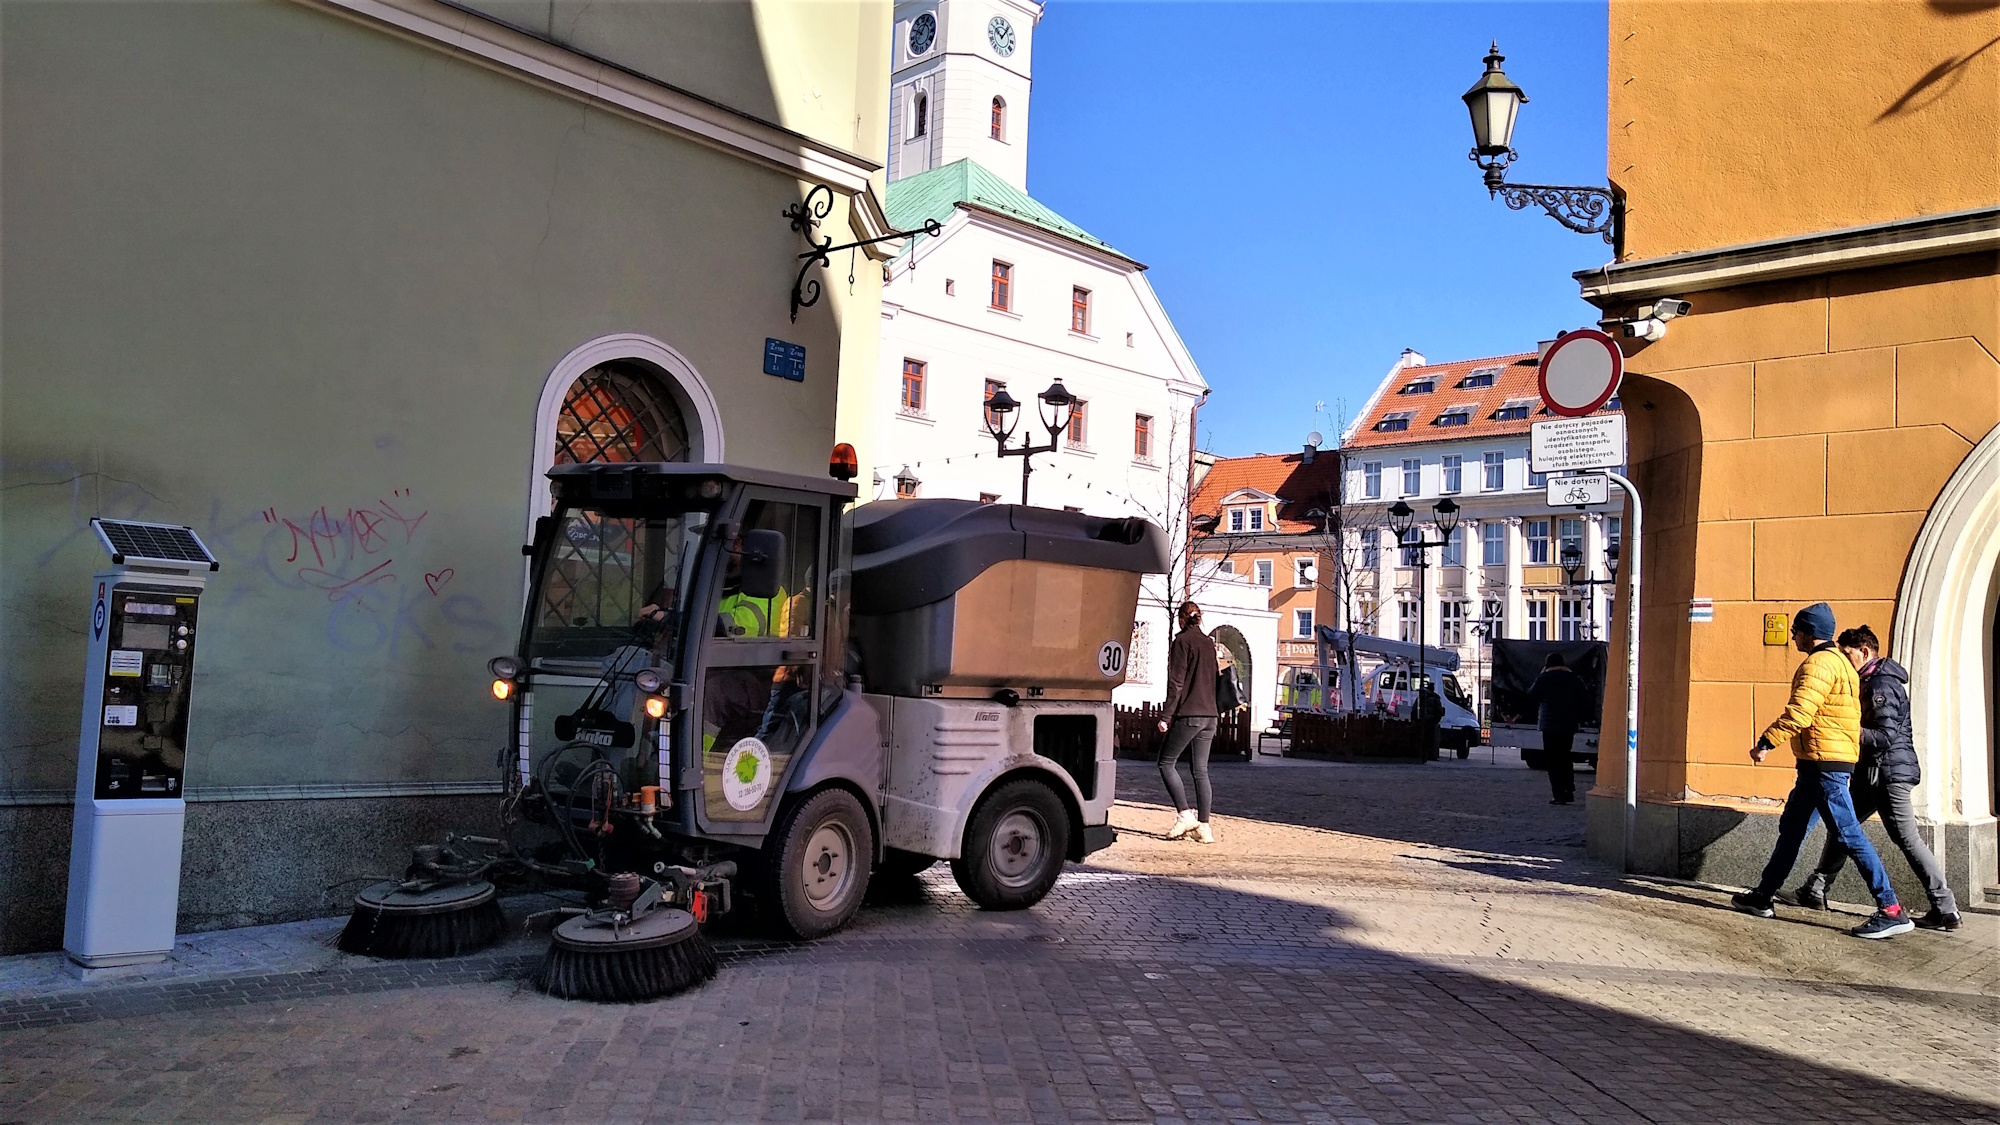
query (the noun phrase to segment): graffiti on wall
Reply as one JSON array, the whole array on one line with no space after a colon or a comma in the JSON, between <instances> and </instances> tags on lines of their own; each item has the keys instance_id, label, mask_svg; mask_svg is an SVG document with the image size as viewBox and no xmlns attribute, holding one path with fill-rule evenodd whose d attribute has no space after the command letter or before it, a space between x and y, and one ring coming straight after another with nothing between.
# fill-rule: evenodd
<instances>
[{"instance_id":1,"label":"graffiti on wall","mask_svg":"<svg viewBox=\"0 0 2000 1125\"><path fill-rule=\"evenodd\" d=\"M430 511L411 486L399 487L374 496L329 501L302 511L273 505L243 512L219 497L210 498L205 520L187 520L183 509L136 482L117 480L67 465L4 465L10 474L31 474L70 491L70 528L36 559L37 571L50 569L80 541L91 541L90 517L190 523L223 566L210 582L207 612L231 609L253 594L275 594L297 607L299 626L320 631L328 645L342 652L396 656L425 650L478 655L505 646L508 629L482 598L454 587L462 560L450 558L429 533Z\"/></svg>"}]
</instances>

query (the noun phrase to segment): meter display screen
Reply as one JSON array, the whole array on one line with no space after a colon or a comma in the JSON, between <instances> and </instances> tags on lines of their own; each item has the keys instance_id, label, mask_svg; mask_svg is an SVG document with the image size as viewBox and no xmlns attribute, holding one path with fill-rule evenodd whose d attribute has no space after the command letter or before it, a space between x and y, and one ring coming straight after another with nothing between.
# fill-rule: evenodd
<instances>
[{"instance_id":1,"label":"meter display screen","mask_svg":"<svg viewBox=\"0 0 2000 1125\"><path fill-rule=\"evenodd\" d=\"M186 758L191 680L196 633L197 599L189 590L120 583L112 592L110 611L116 641L104 654L103 695L99 705L98 756L94 795L100 799L181 797Z\"/></svg>"},{"instance_id":2,"label":"meter display screen","mask_svg":"<svg viewBox=\"0 0 2000 1125\"><path fill-rule=\"evenodd\" d=\"M123 647L140 649L165 650L170 646L171 626L164 623L139 623L128 620L121 627L121 638Z\"/></svg>"}]
</instances>

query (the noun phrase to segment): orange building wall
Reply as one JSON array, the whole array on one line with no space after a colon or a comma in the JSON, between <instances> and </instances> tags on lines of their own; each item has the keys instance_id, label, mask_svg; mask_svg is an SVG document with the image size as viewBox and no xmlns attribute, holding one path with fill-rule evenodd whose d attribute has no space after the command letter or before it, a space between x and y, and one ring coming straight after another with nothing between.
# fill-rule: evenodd
<instances>
[{"instance_id":1,"label":"orange building wall","mask_svg":"<svg viewBox=\"0 0 2000 1125\"><path fill-rule=\"evenodd\" d=\"M1609 8L1608 173L1627 194L1626 257L1643 258L1989 205L2000 199L2000 6L1976 0L1829 0L1825 2L1714 2L1710 0L1613 0Z\"/></svg>"},{"instance_id":2,"label":"orange building wall","mask_svg":"<svg viewBox=\"0 0 2000 1125\"><path fill-rule=\"evenodd\" d=\"M1967 452L2000 419L2000 260L1986 254L1697 295L1696 314L1674 321L1665 339L1631 352L1623 397L1631 427L1633 477L1646 501L1640 794L1649 799L1755 803L1780 800L1792 782L1792 758L1782 752L1753 767L1747 748L1781 708L1799 653L1762 644L1762 616L1827 600L1844 628L1866 622L1887 642L1902 574L1923 517ZM1624 729L1623 664L1619 660L1607 698L1607 730ZM1606 755L1597 793L1622 793L1622 760ZM1689 623L1687 602L1695 596L1715 599L1713 623ZM1623 628L1615 628L1612 652L1623 652Z\"/></svg>"}]
</instances>

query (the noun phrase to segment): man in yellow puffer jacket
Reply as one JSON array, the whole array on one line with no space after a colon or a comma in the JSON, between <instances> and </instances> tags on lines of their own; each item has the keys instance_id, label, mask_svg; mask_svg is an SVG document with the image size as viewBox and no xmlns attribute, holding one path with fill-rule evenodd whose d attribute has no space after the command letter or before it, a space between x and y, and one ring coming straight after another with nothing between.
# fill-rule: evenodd
<instances>
[{"instance_id":1,"label":"man in yellow puffer jacket","mask_svg":"<svg viewBox=\"0 0 2000 1125\"><path fill-rule=\"evenodd\" d=\"M1849 792L1853 771L1860 758L1860 686L1856 668L1835 646L1836 624L1831 608L1818 602L1795 615L1792 632L1793 645L1807 656L1793 676L1790 698L1783 713L1765 731L1751 751L1752 762L1760 764L1777 743L1790 739L1797 762L1797 778L1779 819L1777 843L1757 887L1730 900L1736 909L1761 917L1774 917L1773 896L1791 871L1814 820L1824 818L1828 829L1854 858L1879 906L1876 915L1849 932L1860 938L1882 939L1913 930L1915 925L1902 910L1879 857L1861 829Z\"/></svg>"}]
</instances>

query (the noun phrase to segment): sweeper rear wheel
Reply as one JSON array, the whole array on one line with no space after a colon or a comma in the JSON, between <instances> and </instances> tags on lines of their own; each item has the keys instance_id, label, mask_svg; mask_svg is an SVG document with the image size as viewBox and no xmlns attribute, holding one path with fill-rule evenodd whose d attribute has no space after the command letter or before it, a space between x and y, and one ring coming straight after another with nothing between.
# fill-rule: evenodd
<instances>
[{"instance_id":1,"label":"sweeper rear wheel","mask_svg":"<svg viewBox=\"0 0 2000 1125\"><path fill-rule=\"evenodd\" d=\"M639 1002L675 993L711 979L717 970L714 953L690 912L658 907L627 924L613 927L587 917L570 918L555 929L548 953L530 981L536 989L561 999L580 999L604 1002Z\"/></svg>"},{"instance_id":2,"label":"sweeper rear wheel","mask_svg":"<svg viewBox=\"0 0 2000 1125\"><path fill-rule=\"evenodd\" d=\"M345 952L387 959L452 957L485 948L501 938L506 926L494 885L481 879L419 891L403 891L395 880L373 884L356 896L353 912L338 940L338 948Z\"/></svg>"}]
</instances>

